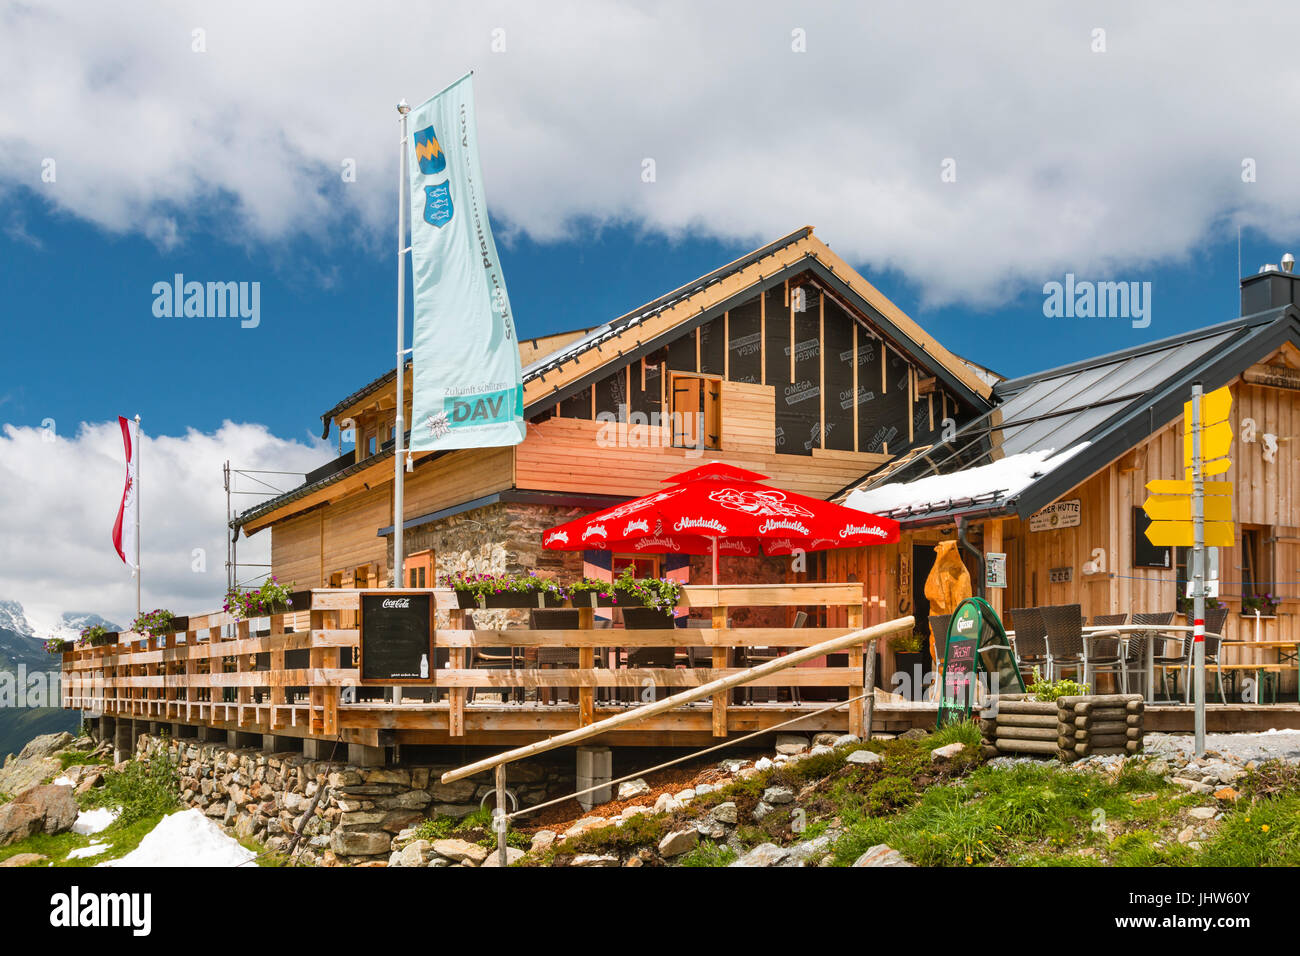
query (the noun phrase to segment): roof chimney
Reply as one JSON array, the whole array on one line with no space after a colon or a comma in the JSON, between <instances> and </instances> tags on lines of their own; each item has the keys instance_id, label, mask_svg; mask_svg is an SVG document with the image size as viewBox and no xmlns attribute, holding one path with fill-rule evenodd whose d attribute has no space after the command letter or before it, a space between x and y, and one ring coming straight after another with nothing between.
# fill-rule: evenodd
<instances>
[{"instance_id":1,"label":"roof chimney","mask_svg":"<svg viewBox=\"0 0 1300 956\"><path fill-rule=\"evenodd\" d=\"M1280 264L1272 263L1263 265L1257 274L1242 278L1240 282L1241 296L1241 312L1243 316L1291 305L1300 306L1300 276L1294 273L1295 257L1289 252L1281 257Z\"/></svg>"}]
</instances>

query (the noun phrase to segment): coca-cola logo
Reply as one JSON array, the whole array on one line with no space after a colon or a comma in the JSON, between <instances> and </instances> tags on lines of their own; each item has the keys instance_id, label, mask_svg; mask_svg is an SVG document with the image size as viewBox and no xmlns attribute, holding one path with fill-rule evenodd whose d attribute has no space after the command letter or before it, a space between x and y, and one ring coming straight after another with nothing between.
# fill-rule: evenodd
<instances>
[{"instance_id":1,"label":"coca-cola logo","mask_svg":"<svg viewBox=\"0 0 1300 956\"><path fill-rule=\"evenodd\" d=\"M410 597L402 597L400 598L387 598L382 601L382 608L387 609L410 609Z\"/></svg>"}]
</instances>

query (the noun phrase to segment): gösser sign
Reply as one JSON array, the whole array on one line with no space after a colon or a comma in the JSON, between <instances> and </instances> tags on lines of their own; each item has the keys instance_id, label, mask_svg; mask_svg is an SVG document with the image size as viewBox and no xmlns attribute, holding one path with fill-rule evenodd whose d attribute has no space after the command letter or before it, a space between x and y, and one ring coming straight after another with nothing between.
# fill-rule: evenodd
<instances>
[{"instance_id":1,"label":"g\u00f6sser sign","mask_svg":"<svg viewBox=\"0 0 1300 956\"><path fill-rule=\"evenodd\" d=\"M1031 532L1046 531L1079 526L1081 522L1081 499L1072 499L1053 503L1043 508L1031 516L1029 520L1029 528Z\"/></svg>"}]
</instances>

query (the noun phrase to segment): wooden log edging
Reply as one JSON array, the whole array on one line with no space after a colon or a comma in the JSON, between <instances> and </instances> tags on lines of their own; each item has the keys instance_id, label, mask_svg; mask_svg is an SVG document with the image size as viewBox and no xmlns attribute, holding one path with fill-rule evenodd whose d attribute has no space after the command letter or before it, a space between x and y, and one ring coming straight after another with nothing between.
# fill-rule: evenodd
<instances>
[{"instance_id":1,"label":"wooden log edging","mask_svg":"<svg viewBox=\"0 0 1300 956\"><path fill-rule=\"evenodd\" d=\"M1142 695L1071 695L1048 702L1033 701L1028 695L1006 695L996 698L996 708L988 708L993 714L980 719L986 757L1014 754L1053 755L1065 763L1093 755L1116 754L1132 755L1142 751L1144 703Z\"/></svg>"}]
</instances>

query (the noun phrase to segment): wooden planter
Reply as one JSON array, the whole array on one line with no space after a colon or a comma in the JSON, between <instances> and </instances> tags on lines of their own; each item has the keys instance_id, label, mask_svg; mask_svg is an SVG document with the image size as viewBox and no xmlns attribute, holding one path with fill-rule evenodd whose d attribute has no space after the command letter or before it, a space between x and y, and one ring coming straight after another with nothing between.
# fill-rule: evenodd
<instances>
[{"instance_id":1,"label":"wooden planter","mask_svg":"<svg viewBox=\"0 0 1300 956\"><path fill-rule=\"evenodd\" d=\"M180 633L188 630L189 616L174 616L172 622L170 629L171 633Z\"/></svg>"},{"instance_id":2,"label":"wooden planter","mask_svg":"<svg viewBox=\"0 0 1300 956\"><path fill-rule=\"evenodd\" d=\"M511 591L485 595L481 605L471 592L456 591L458 606L465 609L511 609L556 608L564 606L564 602L556 595L550 592L540 591L523 592Z\"/></svg>"},{"instance_id":3,"label":"wooden planter","mask_svg":"<svg viewBox=\"0 0 1300 956\"><path fill-rule=\"evenodd\" d=\"M642 629L671 629L675 627L675 617L671 613L667 614L657 609L641 606L623 607L624 624L627 628Z\"/></svg>"},{"instance_id":4,"label":"wooden planter","mask_svg":"<svg viewBox=\"0 0 1300 956\"><path fill-rule=\"evenodd\" d=\"M108 632L103 635L91 639L90 644L91 647L98 647L118 644L119 638L119 632Z\"/></svg>"},{"instance_id":5,"label":"wooden planter","mask_svg":"<svg viewBox=\"0 0 1300 956\"><path fill-rule=\"evenodd\" d=\"M575 607L583 607L587 606L605 608L618 607L622 608L642 606L638 597L630 591L622 590L609 591L603 596L594 591L574 595L571 603Z\"/></svg>"},{"instance_id":6,"label":"wooden planter","mask_svg":"<svg viewBox=\"0 0 1300 956\"><path fill-rule=\"evenodd\" d=\"M1095 754L1136 754L1142 750L1144 704L1141 695L1087 695L1062 697L1052 702L1038 702L1024 694L997 696L995 716L980 719L985 755L989 757L1007 754L1030 754L1056 757L1065 763Z\"/></svg>"}]
</instances>

